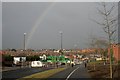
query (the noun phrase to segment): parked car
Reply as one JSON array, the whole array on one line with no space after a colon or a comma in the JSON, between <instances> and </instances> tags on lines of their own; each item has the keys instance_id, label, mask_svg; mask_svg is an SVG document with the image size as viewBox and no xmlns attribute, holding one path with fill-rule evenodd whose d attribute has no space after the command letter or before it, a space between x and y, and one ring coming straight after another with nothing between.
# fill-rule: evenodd
<instances>
[{"instance_id":1,"label":"parked car","mask_svg":"<svg viewBox=\"0 0 120 80\"><path fill-rule=\"evenodd\" d=\"M31 67L43 67L45 65L40 61L32 61L31 63Z\"/></svg>"}]
</instances>

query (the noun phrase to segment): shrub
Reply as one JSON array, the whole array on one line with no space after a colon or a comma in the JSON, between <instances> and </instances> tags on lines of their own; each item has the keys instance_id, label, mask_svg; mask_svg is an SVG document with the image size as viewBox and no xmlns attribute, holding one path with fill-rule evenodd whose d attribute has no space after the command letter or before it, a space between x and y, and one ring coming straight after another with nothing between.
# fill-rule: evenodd
<instances>
[{"instance_id":1,"label":"shrub","mask_svg":"<svg viewBox=\"0 0 120 80\"><path fill-rule=\"evenodd\" d=\"M118 62L119 66L120 64L120 59Z\"/></svg>"},{"instance_id":2,"label":"shrub","mask_svg":"<svg viewBox=\"0 0 120 80\"><path fill-rule=\"evenodd\" d=\"M13 56L9 55L4 55L2 56L4 60L5 61L13 61Z\"/></svg>"},{"instance_id":3,"label":"shrub","mask_svg":"<svg viewBox=\"0 0 120 80\"><path fill-rule=\"evenodd\" d=\"M36 61L40 60L39 56L35 55L36 56L28 56L26 57L26 61L35 61L36 59Z\"/></svg>"}]
</instances>

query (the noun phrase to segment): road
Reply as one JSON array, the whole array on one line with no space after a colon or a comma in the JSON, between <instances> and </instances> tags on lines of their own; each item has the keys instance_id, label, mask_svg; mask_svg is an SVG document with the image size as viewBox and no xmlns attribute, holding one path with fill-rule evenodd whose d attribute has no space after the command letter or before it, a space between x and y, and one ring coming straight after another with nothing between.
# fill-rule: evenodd
<instances>
[{"instance_id":1,"label":"road","mask_svg":"<svg viewBox=\"0 0 120 80\"><path fill-rule=\"evenodd\" d=\"M89 80L90 80L90 76L83 64L79 65L77 65L73 67L71 67L71 66L67 68L67 69L56 74L48 78L47 80L80 80L84 78L88 79ZM15 79L13 80L20 78L30 75L36 73L51 69L52 69L52 67L50 68L27 68L19 69L11 71L6 71L2 73L3 77L2 75L3 79L3 80L7 78L8 79L13 79L11 80Z\"/></svg>"},{"instance_id":2,"label":"road","mask_svg":"<svg viewBox=\"0 0 120 80\"><path fill-rule=\"evenodd\" d=\"M15 70L7 71L2 72L2 78L3 80L6 79L4 80L9 79L13 79L11 80L15 79L13 80L20 78L30 75L36 73L41 72L47 70L52 69L52 67L46 68L32 68L26 67L28 68L23 68Z\"/></svg>"},{"instance_id":3,"label":"road","mask_svg":"<svg viewBox=\"0 0 120 80\"><path fill-rule=\"evenodd\" d=\"M84 67L84 64L80 64L82 65L77 65L73 67L70 67L65 70L58 73L52 76L48 79L46 80L80 80L84 78L89 79L90 80L90 76L88 72L87 73L87 69Z\"/></svg>"}]
</instances>

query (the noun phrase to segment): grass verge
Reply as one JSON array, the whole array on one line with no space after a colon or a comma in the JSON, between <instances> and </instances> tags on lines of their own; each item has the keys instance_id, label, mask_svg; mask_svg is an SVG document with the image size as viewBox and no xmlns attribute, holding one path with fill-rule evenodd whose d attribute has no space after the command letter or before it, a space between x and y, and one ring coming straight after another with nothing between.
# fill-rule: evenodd
<instances>
[{"instance_id":1,"label":"grass verge","mask_svg":"<svg viewBox=\"0 0 120 80\"><path fill-rule=\"evenodd\" d=\"M96 80L97 77L97 80L102 80L104 78L109 78L110 74L110 68L109 70L110 66L109 64L104 65L104 63L100 62L91 62L87 64L87 68L89 73L94 80ZM113 74L113 78L116 78L120 77L118 73L119 71L120 73L120 65L116 65L118 64L114 65L116 64L112 65ZM94 66L95 67L95 71L94 68ZM94 65L95 63L95 66ZM117 79L117 80L118 80L119 79Z\"/></svg>"},{"instance_id":2,"label":"grass verge","mask_svg":"<svg viewBox=\"0 0 120 80\"><path fill-rule=\"evenodd\" d=\"M42 79L47 78L57 73L66 69L67 68L55 68L57 69L53 69L45 71L31 75L18 79L16 80L32 80L36 78L41 78Z\"/></svg>"},{"instance_id":3,"label":"grass verge","mask_svg":"<svg viewBox=\"0 0 120 80\"><path fill-rule=\"evenodd\" d=\"M102 64L106 61L93 61L91 62L87 63L91 65L96 64Z\"/></svg>"}]
</instances>

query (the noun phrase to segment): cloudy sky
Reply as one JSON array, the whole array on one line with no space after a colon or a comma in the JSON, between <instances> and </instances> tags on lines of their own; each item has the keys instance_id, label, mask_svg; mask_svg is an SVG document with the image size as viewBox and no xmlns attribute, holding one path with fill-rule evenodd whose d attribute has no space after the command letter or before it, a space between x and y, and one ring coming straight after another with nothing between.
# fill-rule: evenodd
<instances>
[{"instance_id":1,"label":"cloudy sky","mask_svg":"<svg viewBox=\"0 0 120 80\"><path fill-rule=\"evenodd\" d=\"M62 31L63 33L63 48L69 49L70 48L76 48L74 47L81 48L87 48L88 46L87 44L91 35L98 37L106 38L106 36L103 30L101 29L103 28L94 22L90 20L93 19L95 19L100 21L102 20L97 11L97 8L102 6L95 2L58 2L54 3L50 2L3 2L2 7L2 32L3 35L2 36L3 49L8 48L16 48L18 49L23 48L24 37L24 33L28 33L26 35L26 48L40 49L43 48L52 48L59 49L60 47L60 33L58 32Z\"/></svg>"}]
</instances>

